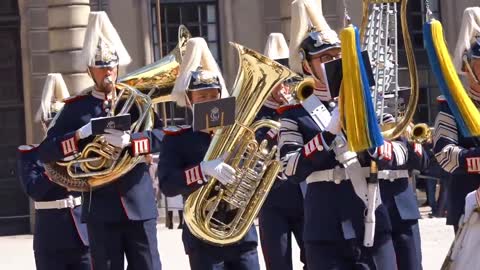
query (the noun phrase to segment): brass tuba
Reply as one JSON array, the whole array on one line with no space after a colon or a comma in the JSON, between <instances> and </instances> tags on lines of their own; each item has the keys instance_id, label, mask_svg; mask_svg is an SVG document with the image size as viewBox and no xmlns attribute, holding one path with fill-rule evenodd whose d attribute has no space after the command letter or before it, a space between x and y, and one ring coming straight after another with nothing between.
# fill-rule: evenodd
<instances>
[{"instance_id":1,"label":"brass tuba","mask_svg":"<svg viewBox=\"0 0 480 270\"><path fill-rule=\"evenodd\" d=\"M272 60L252 50L238 44L232 43L239 53L239 68L232 95L236 97L236 122L231 126L225 127L217 131L203 160L211 160L219 157L224 153L231 153L224 161L236 170L237 181L225 186L215 179L209 179L207 184L190 195L185 203L184 211L185 221L192 234L198 238L211 244L222 246L232 244L242 239L250 228L262 205L281 168L280 162L275 159L276 145L271 149L266 148L266 141L258 143L255 138L255 131L262 127L279 129L279 123L269 120L261 120L253 123L256 115L274 87L278 84L296 75L287 68Z\"/></svg>"},{"instance_id":2,"label":"brass tuba","mask_svg":"<svg viewBox=\"0 0 480 270\"><path fill-rule=\"evenodd\" d=\"M395 117L396 123L389 128L382 128L382 135L387 139L393 139L401 135L405 130L411 121L414 115L419 96L419 92L417 72L413 49L408 29L407 18L407 4L408 0L363 0L363 15L361 31L362 40L369 54L376 84L373 88L372 96L377 114L390 113ZM400 38L396 35L399 29L398 20L398 16L400 19L403 40L408 68L405 70L399 70L399 43ZM410 82L410 86L399 86L399 77L409 77ZM406 94L410 88L409 96Z\"/></svg>"},{"instance_id":3,"label":"brass tuba","mask_svg":"<svg viewBox=\"0 0 480 270\"><path fill-rule=\"evenodd\" d=\"M176 79L187 40L192 36L186 27L181 24L178 35L179 41L175 49L168 55L156 62L124 76L118 79L117 88L117 96L111 110L113 115L120 115L132 112L139 117L132 120L131 132L150 130L154 127L154 114L152 105L170 100L170 95ZM108 144L101 135L95 137L93 141L85 146L81 153L76 154L73 160L48 163L44 165L47 173L54 182L70 190L77 191L88 191L111 183L127 173L141 161L141 157L132 157L126 149L120 149Z\"/></svg>"}]
</instances>

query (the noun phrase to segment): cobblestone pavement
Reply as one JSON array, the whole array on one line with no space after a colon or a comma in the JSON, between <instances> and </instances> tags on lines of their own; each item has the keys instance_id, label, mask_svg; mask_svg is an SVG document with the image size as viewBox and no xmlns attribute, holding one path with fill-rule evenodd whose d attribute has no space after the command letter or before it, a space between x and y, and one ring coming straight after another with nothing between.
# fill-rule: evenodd
<instances>
[{"instance_id":1,"label":"cobblestone pavement","mask_svg":"<svg viewBox=\"0 0 480 270\"><path fill-rule=\"evenodd\" d=\"M445 219L435 218L436 219L425 218L420 221L420 226L422 238L423 262L424 270L439 270L453 238L453 229L449 226L445 226ZM32 248L32 235L20 235L22 236L0 237L0 269L7 270L28 270L35 269ZM178 270L189 269L188 264L188 260L183 250L180 230L168 230L163 228L163 225L158 225L158 229L159 249L164 270ZM299 259L299 251L296 245L293 250L295 269L302 269ZM264 258L260 254L261 261ZM262 261L262 269L265 269ZM261 253L260 247L258 252Z\"/></svg>"}]
</instances>

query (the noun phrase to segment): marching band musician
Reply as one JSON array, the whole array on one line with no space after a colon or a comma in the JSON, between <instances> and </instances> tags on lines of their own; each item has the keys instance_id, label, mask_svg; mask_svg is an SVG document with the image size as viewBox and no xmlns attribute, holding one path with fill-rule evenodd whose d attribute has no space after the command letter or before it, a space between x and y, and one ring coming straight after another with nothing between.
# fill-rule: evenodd
<instances>
[{"instance_id":1,"label":"marching band musician","mask_svg":"<svg viewBox=\"0 0 480 270\"><path fill-rule=\"evenodd\" d=\"M460 217L464 214L465 200L466 195L475 190L480 186L480 179L478 175L480 172L480 142L477 136L469 138L463 136L455 119L452 112L443 96L437 98L440 104L440 111L435 121L434 144L433 150L436 158L439 164L446 172L450 173L452 180L449 193L449 206L447 214L447 224L452 226L457 233ZM454 62L457 72L465 76L468 81L468 93L477 108L480 108L480 7L472 7L465 10L463 16L462 24L454 57ZM468 197L467 204L472 211L476 207L470 207L476 205L476 200L474 195ZM465 213L464 221L467 221L470 213Z\"/></svg>"},{"instance_id":2,"label":"marching band musician","mask_svg":"<svg viewBox=\"0 0 480 270\"><path fill-rule=\"evenodd\" d=\"M304 242L306 253L307 268L311 270L340 269L396 269L395 256L390 233L391 227L387 211L383 205L379 205L375 212L376 220L374 243L372 247L365 247L362 242L365 233L364 214L367 206L354 190L353 182L346 178L345 170L335 156L333 142L338 134L342 133L338 110L334 109L330 121L322 132L312 116L301 104L283 108L280 116L281 128L279 136L279 145L281 158L284 164L285 173L289 180L299 183L305 180L308 184L304 205L305 220L304 235ZM328 25L319 8L311 0L295 0L292 4L292 16L290 50L290 67L296 72L307 75L313 75L315 82L314 95L327 106L333 98L326 87L326 79L323 74L323 63L340 57L340 42L336 34ZM313 31L309 31L309 20L317 28ZM370 160L366 160L363 165L368 165Z\"/></svg>"},{"instance_id":3,"label":"marching band musician","mask_svg":"<svg viewBox=\"0 0 480 270\"><path fill-rule=\"evenodd\" d=\"M132 170L113 183L84 194L82 219L87 225L92 257L92 264L95 269L124 269L124 255L128 262L128 269L155 270L161 269L156 236L156 219L158 214L155 201L155 197L147 164L140 162ZM91 12L89 19L82 54L82 66L87 69L94 82L94 86L86 92L67 100L64 108L48 131L47 137L38 148L41 162L53 162L70 158L79 152L93 139L91 118L108 116L117 93L115 85L119 66L124 66L130 63L131 59L115 29L105 12ZM119 148L128 148L132 155L148 154L148 150L155 152L159 147L162 134L159 130L130 134L122 131L106 129L104 137L109 144Z\"/></svg>"},{"instance_id":4,"label":"marching band musician","mask_svg":"<svg viewBox=\"0 0 480 270\"><path fill-rule=\"evenodd\" d=\"M77 192L71 192L49 180L41 163L38 159L38 150L37 145L23 145L18 148L17 169L22 187L25 192L34 202L35 211L34 250L36 269L41 270L62 270L67 269L90 270L91 268L87 230L85 225L81 223L81 216L82 210L80 206L82 202L81 194ZM41 105L37 113L36 120L41 122L45 134L51 121L63 106L62 100L70 95L60 74L48 74L43 91Z\"/></svg>"},{"instance_id":5,"label":"marching band musician","mask_svg":"<svg viewBox=\"0 0 480 270\"><path fill-rule=\"evenodd\" d=\"M303 197L300 185L287 181L277 180L267 197L263 206L259 214L259 229L262 249L265 262L267 269L272 270L289 270L293 269L292 262L292 248L291 250L292 232L300 249L301 260L306 266L303 245ZM257 115L257 119L268 119L278 121L278 115L276 111L280 106L289 103L288 97L290 96L288 83L284 82L273 89L271 95L264 104ZM289 50L283 34L279 33L271 33L265 46L264 55L288 67ZM256 137L259 142L266 138L269 142L269 145L277 145L277 132L272 129L264 128L257 131Z\"/></svg>"},{"instance_id":6,"label":"marching band musician","mask_svg":"<svg viewBox=\"0 0 480 270\"><path fill-rule=\"evenodd\" d=\"M410 142L403 136L397 139L392 141L385 140L384 144L374 151L370 151L370 154L378 164L379 174L385 174L381 178L379 185L382 202L388 211L392 226L392 239L396 256L398 270L422 270L422 264L420 234L418 222L420 215L417 204L417 199L413 189L408 179L410 170L416 169L420 171L426 167L428 163L428 157L421 144ZM382 116L384 125L388 125L395 122L394 116L385 112Z\"/></svg>"},{"instance_id":7,"label":"marching band musician","mask_svg":"<svg viewBox=\"0 0 480 270\"><path fill-rule=\"evenodd\" d=\"M207 176L213 177L223 184L234 182L235 171L231 166L223 162L222 158L206 161L202 161L209 147L213 135L208 131L193 131L190 125L165 129L165 136L160 153L158 169L160 188L166 196L175 196L180 194L186 197L207 182ZM180 106L192 109L193 104L215 100L229 96L223 78L217 65L203 38L192 38L187 42L186 50L172 94L173 99ZM197 238L192 234L187 226L183 226L182 238L185 250L189 257L190 266L192 270L215 270L219 269L252 270L259 269L257 250L257 234L253 224L244 238L235 244L221 247L209 244Z\"/></svg>"}]
</instances>

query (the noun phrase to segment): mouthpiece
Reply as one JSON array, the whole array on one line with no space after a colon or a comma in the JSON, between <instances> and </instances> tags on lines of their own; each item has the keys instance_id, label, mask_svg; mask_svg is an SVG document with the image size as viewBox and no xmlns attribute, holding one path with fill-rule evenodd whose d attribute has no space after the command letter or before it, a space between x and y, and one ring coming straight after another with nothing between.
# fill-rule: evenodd
<instances>
[{"instance_id":1,"label":"mouthpiece","mask_svg":"<svg viewBox=\"0 0 480 270\"><path fill-rule=\"evenodd\" d=\"M113 82L112 78L110 76L106 76L108 77L105 77L104 82L103 80L104 84L112 84Z\"/></svg>"},{"instance_id":2,"label":"mouthpiece","mask_svg":"<svg viewBox=\"0 0 480 270\"><path fill-rule=\"evenodd\" d=\"M293 104L295 101L292 95L290 94L282 93L284 92L280 91L280 94L282 98L283 98L287 105L288 104Z\"/></svg>"}]
</instances>

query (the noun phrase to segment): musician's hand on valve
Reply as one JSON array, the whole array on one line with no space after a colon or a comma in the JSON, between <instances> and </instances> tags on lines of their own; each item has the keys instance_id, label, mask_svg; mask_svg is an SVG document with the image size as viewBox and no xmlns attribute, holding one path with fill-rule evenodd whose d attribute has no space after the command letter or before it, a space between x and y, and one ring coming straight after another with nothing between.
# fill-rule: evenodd
<instances>
[{"instance_id":1,"label":"musician's hand on valve","mask_svg":"<svg viewBox=\"0 0 480 270\"><path fill-rule=\"evenodd\" d=\"M103 135L106 142L116 147L123 148L124 148L130 144L130 136L131 135L126 132L120 130L112 129L105 129L106 134Z\"/></svg>"},{"instance_id":2,"label":"musician's hand on valve","mask_svg":"<svg viewBox=\"0 0 480 270\"><path fill-rule=\"evenodd\" d=\"M477 194L476 196L477 190L476 190L474 191L473 191L468 194L467 195L465 199L465 212L463 221L466 223L476 208L480 206L478 205L477 200Z\"/></svg>"},{"instance_id":3,"label":"musician's hand on valve","mask_svg":"<svg viewBox=\"0 0 480 270\"><path fill-rule=\"evenodd\" d=\"M341 131L341 127L340 114L338 108L338 107L333 110L331 115L331 119L329 123L326 127L325 130L335 135L339 134Z\"/></svg>"},{"instance_id":4,"label":"musician's hand on valve","mask_svg":"<svg viewBox=\"0 0 480 270\"><path fill-rule=\"evenodd\" d=\"M210 176L218 180L224 185L230 184L235 181L235 169L230 166L224 162L225 159L229 153L225 153L222 157L213 160L207 161L202 161L200 164L201 169L203 174Z\"/></svg>"},{"instance_id":5,"label":"musician's hand on valve","mask_svg":"<svg viewBox=\"0 0 480 270\"><path fill-rule=\"evenodd\" d=\"M92 135L92 130L91 121L80 128L76 131L76 134L79 139L83 139L88 137Z\"/></svg>"}]
</instances>

